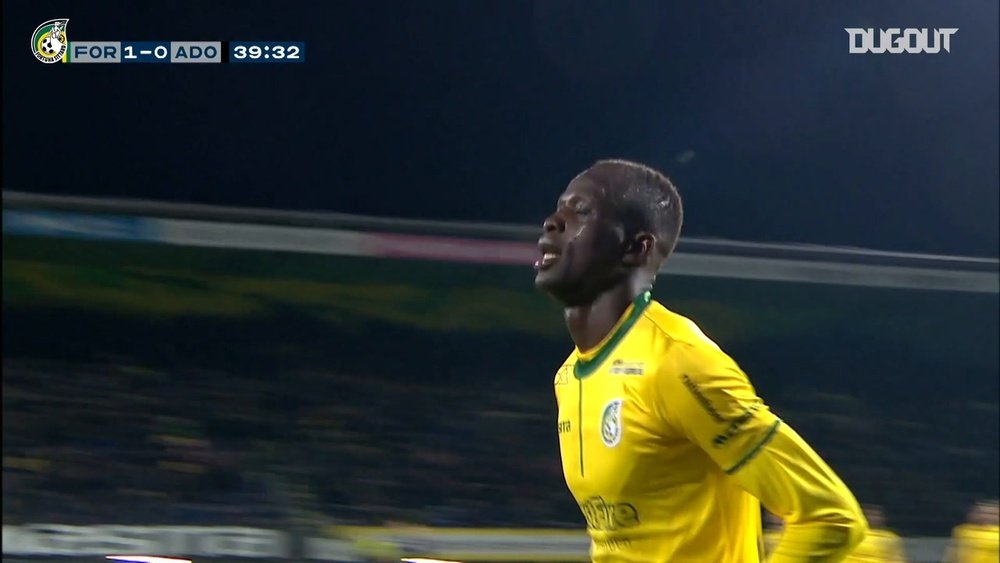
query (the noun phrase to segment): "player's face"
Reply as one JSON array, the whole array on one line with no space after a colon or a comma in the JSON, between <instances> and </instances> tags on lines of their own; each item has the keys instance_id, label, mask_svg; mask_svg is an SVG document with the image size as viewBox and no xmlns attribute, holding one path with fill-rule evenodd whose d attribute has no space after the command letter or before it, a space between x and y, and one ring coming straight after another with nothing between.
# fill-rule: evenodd
<instances>
[{"instance_id":1,"label":"player's face","mask_svg":"<svg viewBox=\"0 0 1000 563\"><path fill-rule=\"evenodd\" d=\"M543 234L539 241L540 257L535 264L536 272L535 285L567 305L577 305L589 303L600 293L622 280L622 260L624 245L624 230L611 205L605 188L585 173L574 179L558 199L555 211L543 223Z\"/></svg>"}]
</instances>

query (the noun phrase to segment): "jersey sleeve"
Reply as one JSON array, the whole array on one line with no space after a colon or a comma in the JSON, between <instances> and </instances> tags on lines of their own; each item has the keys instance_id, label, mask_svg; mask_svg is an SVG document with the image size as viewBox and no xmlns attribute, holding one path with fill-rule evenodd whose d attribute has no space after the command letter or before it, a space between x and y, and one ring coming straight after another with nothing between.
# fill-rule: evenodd
<instances>
[{"instance_id":1,"label":"jersey sleeve","mask_svg":"<svg viewBox=\"0 0 1000 563\"><path fill-rule=\"evenodd\" d=\"M836 474L794 430L778 418L757 395L747 377L730 358L717 349L694 349L681 350L672 372L661 373L663 391L662 408L670 426L698 446L726 473L732 476L742 488L760 500L769 511L782 517L785 522L785 531L769 560L773 562L810 561L840 561L861 541L867 527L859 505L851 492Z\"/></svg>"},{"instance_id":2,"label":"jersey sleeve","mask_svg":"<svg viewBox=\"0 0 1000 563\"><path fill-rule=\"evenodd\" d=\"M785 521L785 531L769 561L771 563L788 563L800 561L830 562L843 560L863 539L867 530L867 524L857 501L846 485L807 443L788 424L780 423L767 445L759 449L733 476L742 488L759 499L767 509L782 516Z\"/></svg>"},{"instance_id":3,"label":"jersey sleeve","mask_svg":"<svg viewBox=\"0 0 1000 563\"><path fill-rule=\"evenodd\" d=\"M726 473L736 472L773 438L781 422L756 394L748 379L735 363L720 351L688 349L682 351L665 373L660 373L661 407L669 426L700 447Z\"/></svg>"}]
</instances>

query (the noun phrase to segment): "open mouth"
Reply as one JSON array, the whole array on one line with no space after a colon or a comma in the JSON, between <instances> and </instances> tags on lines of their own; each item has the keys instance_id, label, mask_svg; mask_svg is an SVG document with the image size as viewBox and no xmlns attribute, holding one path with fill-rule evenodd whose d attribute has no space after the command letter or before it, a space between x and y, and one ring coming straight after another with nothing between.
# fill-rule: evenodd
<instances>
[{"instance_id":1,"label":"open mouth","mask_svg":"<svg viewBox=\"0 0 1000 563\"><path fill-rule=\"evenodd\" d=\"M538 250L543 255L539 259L535 261L535 269L539 271L551 268L553 264L559 261L559 257L562 256L562 248L556 242L543 237L538 242Z\"/></svg>"},{"instance_id":2,"label":"open mouth","mask_svg":"<svg viewBox=\"0 0 1000 563\"><path fill-rule=\"evenodd\" d=\"M561 255L560 248L554 242L543 239L539 241L539 251L541 252L541 256L535 263L535 268L540 271L550 268L557 262Z\"/></svg>"},{"instance_id":3,"label":"open mouth","mask_svg":"<svg viewBox=\"0 0 1000 563\"><path fill-rule=\"evenodd\" d=\"M552 252L545 252L535 263L535 269L542 270L546 269L550 267L558 260L560 255L556 253Z\"/></svg>"}]
</instances>

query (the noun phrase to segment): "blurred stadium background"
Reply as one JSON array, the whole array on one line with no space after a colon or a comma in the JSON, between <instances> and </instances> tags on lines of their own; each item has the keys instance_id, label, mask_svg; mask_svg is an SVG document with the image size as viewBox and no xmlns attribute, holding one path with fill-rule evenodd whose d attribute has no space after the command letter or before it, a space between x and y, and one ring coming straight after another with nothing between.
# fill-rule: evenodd
<instances>
[{"instance_id":1,"label":"blurred stadium background","mask_svg":"<svg viewBox=\"0 0 1000 563\"><path fill-rule=\"evenodd\" d=\"M573 174L600 157L630 157L661 169L676 182L686 202L685 237L661 278L655 297L696 321L744 366L761 395L827 458L864 503L885 506L889 527L905 537L910 562L940 561L953 529L976 500L998 498L998 455L998 263L1000 2L976 0L781 2L618 0L152 1L3 2L3 560L40 563L97 561L117 552L188 556L196 561L397 561L409 555L464 561L585 561L584 523L563 482L557 452L552 375L571 348L558 307L532 289L535 229ZM68 18L69 41L301 41L307 44L304 65L43 65L28 49L32 30L50 18ZM947 54L852 55L845 27L958 28Z\"/></svg>"},{"instance_id":2,"label":"blurred stadium background","mask_svg":"<svg viewBox=\"0 0 1000 563\"><path fill-rule=\"evenodd\" d=\"M468 561L585 561L587 545L577 508L566 493L558 463L550 373L568 350L558 308L531 288L534 229L516 226L416 221L3 193L3 504L5 557L61 554L87 558L118 552L189 553L200 559L251 557L267 559L396 560L407 553ZM939 561L950 533L974 501L998 495L998 261L880 253L849 249L685 239L656 296L698 322L742 363L774 410L793 422L847 480L863 502L885 506L891 528L905 536L912 561Z\"/></svg>"}]
</instances>

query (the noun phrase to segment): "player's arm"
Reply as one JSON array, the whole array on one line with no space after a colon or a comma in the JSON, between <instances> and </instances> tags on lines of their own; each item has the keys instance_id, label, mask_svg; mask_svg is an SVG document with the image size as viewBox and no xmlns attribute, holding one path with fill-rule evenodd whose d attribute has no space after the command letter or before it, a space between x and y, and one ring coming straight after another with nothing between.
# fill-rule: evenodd
<instances>
[{"instance_id":1,"label":"player's arm","mask_svg":"<svg viewBox=\"0 0 1000 563\"><path fill-rule=\"evenodd\" d=\"M692 348L679 355L683 358L665 377L663 402L664 414L670 424L703 449L723 471L730 475L746 490L759 499L766 508L784 519L786 528L769 560L775 563L841 561L863 539L867 526L860 507L854 496L840 478L794 430L774 415L756 394L745 375L733 361L720 352Z\"/></svg>"},{"instance_id":2,"label":"player's arm","mask_svg":"<svg viewBox=\"0 0 1000 563\"><path fill-rule=\"evenodd\" d=\"M807 561L841 561L863 539L867 526L858 503L846 485L806 442L790 426L777 419L770 431L759 438L757 444L748 444L742 458L726 470L746 490L758 498L769 509L782 515L786 523L786 530L769 560L773 563Z\"/></svg>"}]
</instances>

